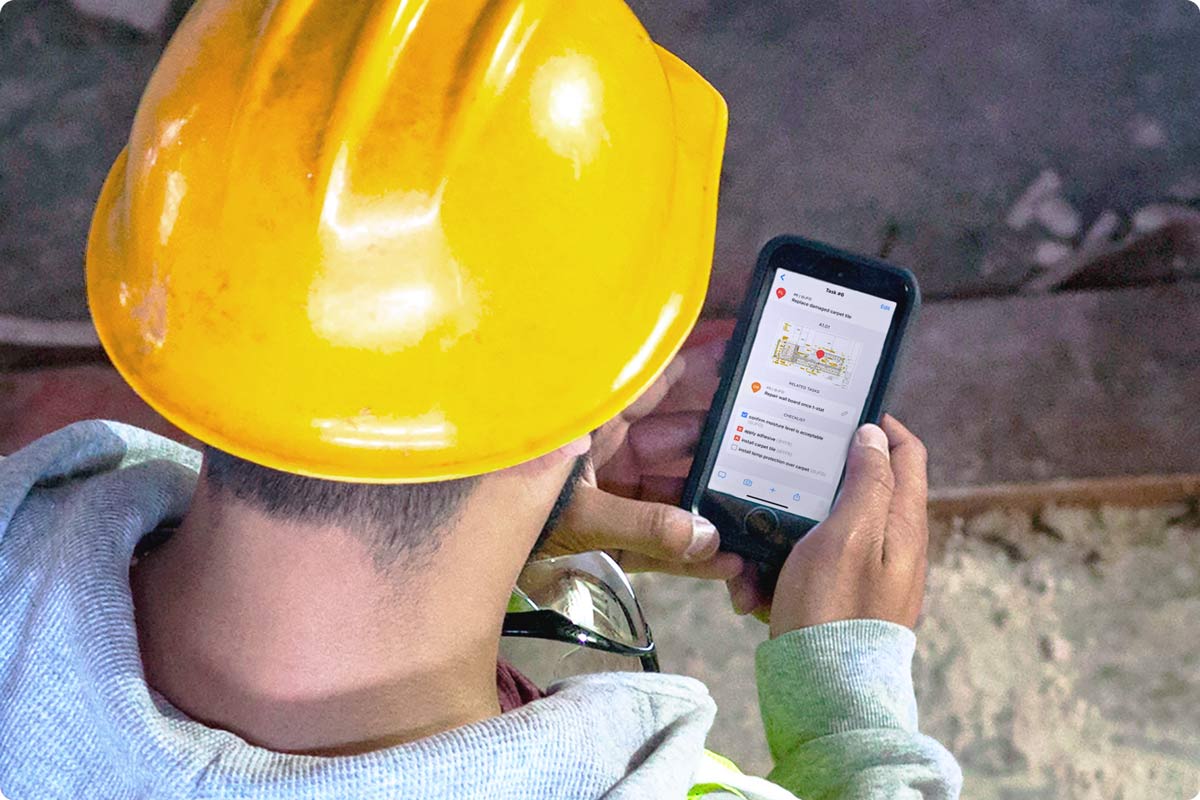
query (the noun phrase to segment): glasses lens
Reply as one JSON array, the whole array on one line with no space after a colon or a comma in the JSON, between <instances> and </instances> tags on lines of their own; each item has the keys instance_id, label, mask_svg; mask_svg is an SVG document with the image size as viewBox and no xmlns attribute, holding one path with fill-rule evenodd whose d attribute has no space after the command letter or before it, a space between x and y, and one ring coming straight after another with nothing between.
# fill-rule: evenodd
<instances>
[{"instance_id":1,"label":"glasses lens","mask_svg":"<svg viewBox=\"0 0 1200 800\"><path fill-rule=\"evenodd\" d=\"M647 647L650 643L648 628L627 578L613 560L604 553L594 552L542 560L528 564L519 579L511 610L552 610L561 614L577 626L617 643L633 647ZM528 604L527 608L517 608L515 603Z\"/></svg>"}]
</instances>

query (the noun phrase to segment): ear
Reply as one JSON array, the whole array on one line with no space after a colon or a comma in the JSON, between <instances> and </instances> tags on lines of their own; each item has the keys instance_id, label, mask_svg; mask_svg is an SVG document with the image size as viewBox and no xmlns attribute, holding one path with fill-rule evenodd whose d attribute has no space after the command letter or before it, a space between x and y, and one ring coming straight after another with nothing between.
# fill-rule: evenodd
<instances>
[{"instance_id":1,"label":"ear","mask_svg":"<svg viewBox=\"0 0 1200 800\"><path fill-rule=\"evenodd\" d=\"M574 459L589 452L592 444L592 439L590 434L586 434L559 448L559 449L550 455L556 455L561 458L568 459Z\"/></svg>"},{"instance_id":2,"label":"ear","mask_svg":"<svg viewBox=\"0 0 1200 800\"><path fill-rule=\"evenodd\" d=\"M586 434L553 451L533 460L509 468L519 473L536 472L554 468L564 463L570 462L590 451L592 442L591 434Z\"/></svg>"}]
</instances>

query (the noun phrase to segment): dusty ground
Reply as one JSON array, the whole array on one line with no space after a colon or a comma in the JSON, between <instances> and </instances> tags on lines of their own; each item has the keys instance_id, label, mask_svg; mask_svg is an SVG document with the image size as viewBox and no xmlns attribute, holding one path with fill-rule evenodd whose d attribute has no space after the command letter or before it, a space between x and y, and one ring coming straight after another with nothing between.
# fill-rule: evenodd
<instances>
[{"instance_id":1,"label":"dusty ground","mask_svg":"<svg viewBox=\"0 0 1200 800\"><path fill-rule=\"evenodd\" d=\"M1012 0L931 4L924 0L794 2L782 0L630 0L651 35L692 63L726 95L731 114L710 312L734 311L759 246L775 234L792 231L871 254L887 248L895 260L916 270L928 294L943 295L1019 285L1036 267L1022 240L1014 244L1004 218L1013 201L1045 170L1063 178L1063 211L1034 241L1052 249L1076 242L1104 211L1128 212L1155 200L1200 200L1200 137L1195 99L1200 89L1200 10L1190 0ZM0 15L0 281L0 312L62 319L85 317L81 256L90 208L108 168L123 144L139 95L166 38L79 14L67 0L13 0ZM100 8L106 0L86 0L85 7Z\"/></svg>"},{"instance_id":2,"label":"dusty ground","mask_svg":"<svg viewBox=\"0 0 1200 800\"><path fill-rule=\"evenodd\" d=\"M1200 9L1187 0L991 0L987 2L738 0L629 0L652 35L692 64L724 93L730 105L730 135L724 174L712 307L732 311L753 253L768 237L790 230L864 252L879 252L886 242L892 258L915 269L928 295L941 295L1021 283L1031 266L1026 258L1011 257L1005 215L1015 197L1045 169L1063 176L1067 212L1052 227L1066 240L1076 239L1105 209L1130 209L1165 197L1194 198L1200 191L1200 128L1195 124L1200 86Z\"/></svg>"},{"instance_id":3,"label":"dusty ground","mask_svg":"<svg viewBox=\"0 0 1200 800\"><path fill-rule=\"evenodd\" d=\"M1200 517L1179 506L1136 511L1048 509L1038 515L997 513L935 526L935 538L945 546L933 559L915 669L923 729L946 744L959 758L966 776L965 797L974 800L1165 800L1193 798L1200 790L1200 572ZM766 634L761 623L732 616L722 587L657 576L640 581L642 599L662 649L664 669L698 676L708 683L721 708L711 744L750 770L765 773L770 767L757 710L752 675L752 649Z\"/></svg>"}]
</instances>

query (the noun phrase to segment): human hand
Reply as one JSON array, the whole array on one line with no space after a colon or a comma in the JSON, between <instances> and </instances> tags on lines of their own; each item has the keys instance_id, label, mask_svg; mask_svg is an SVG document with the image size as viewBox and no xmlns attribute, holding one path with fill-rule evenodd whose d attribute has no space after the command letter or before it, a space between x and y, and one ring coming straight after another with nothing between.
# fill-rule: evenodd
<instances>
[{"instance_id":1,"label":"human hand","mask_svg":"<svg viewBox=\"0 0 1200 800\"><path fill-rule=\"evenodd\" d=\"M831 514L797 543L782 567L769 611L770 634L773 638L789 631L833 621L853 619L881 619L914 628L923 602L928 543L926 451L920 440L893 417L883 417L882 428L870 424L858 429L850 448L844 485ZM736 580L730 592L745 606L761 606L757 598L749 598L744 577Z\"/></svg>"},{"instance_id":2,"label":"human hand","mask_svg":"<svg viewBox=\"0 0 1200 800\"><path fill-rule=\"evenodd\" d=\"M730 321L700 322L689 341L659 379L636 402L593 434L591 451L594 468L587 471L553 534L539 552L548 556L599 549L607 550L626 571L657 571L694 577L727 580L741 573L745 562L733 553L718 553L719 537L710 522L677 507L708 407L719 382L719 365L731 327Z\"/></svg>"},{"instance_id":3,"label":"human hand","mask_svg":"<svg viewBox=\"0 0 1200 800\"><path fill-rule=\"evenodd\" d=\"M674 504L679 502L706 416L719 383L719 369L727 341L732 334L734 320L700 321L681 350L658 381L620 415L596 431L593 437L592 454L601 488L624 497Z\"/></svg>"}]
</instances>

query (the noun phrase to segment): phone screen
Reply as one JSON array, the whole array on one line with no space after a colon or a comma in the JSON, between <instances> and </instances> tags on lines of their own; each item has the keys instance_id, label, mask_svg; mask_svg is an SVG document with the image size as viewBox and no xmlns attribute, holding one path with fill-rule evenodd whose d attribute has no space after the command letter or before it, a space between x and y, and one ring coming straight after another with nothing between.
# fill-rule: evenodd
<instances>
[{"instance_id":1,"label":"phone screen","mask_svg":"<svg viewBox=\"0 0 1200 800\"><path fill-rule=\"evenodd\" d=\"M795 272L777 269L766 295L759 322L707 489L817 521L827 517L841 478L850 441L862 417L896 307L896 302Z\"/></svg>"}]
</instances>

